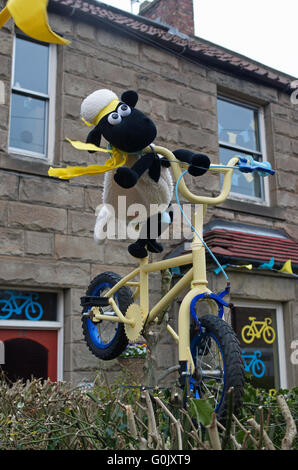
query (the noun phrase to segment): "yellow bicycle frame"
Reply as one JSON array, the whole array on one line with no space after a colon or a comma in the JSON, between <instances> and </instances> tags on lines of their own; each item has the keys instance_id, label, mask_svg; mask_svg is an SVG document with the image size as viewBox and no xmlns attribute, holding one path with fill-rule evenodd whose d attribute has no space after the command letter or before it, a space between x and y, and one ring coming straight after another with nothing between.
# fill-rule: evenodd
<instances>
[{"instance_id":1,"label":"yellow bicycle frame","mask_svg":"<svg viewBox=\"0 0 298 470\"><path fill-rule=\"evenodd\" d=\"M94 320L116 321L133 325L133 320L126 319L118 307L112 296L123 286L135 286L134 301L139 297L139 304L144 323L148 324L154 321L158 316L186 287L191 286L191 290L185 296L180 306L178 320L178 335L169 324L166 328L178 344L179 352L179 361L187 361L187 370L194 373L194 365L190 349L190 305L193 298L201 293L212 293L207 287L205 248L195 231L190 254L180 256L155 262L149 262L148 257L139 260L139 267L134 270L123 278L105 294L117 316L102 315L97 308L93 309ZM181 194L189 202L197 205L197 211L194 216L193 226L203 239L203 221L208 205L216 205L225 201L230 193L233 173L233 169L227 167L236 166L240 158L234 157L225 166L210 165L210 169L215 172L224 173L223 187L218 197L208 197L198 196L190 192L186 185L183 177L180 178L178 189ZM193 265L189 270L149 311L149 274L166 269L186 265ZM155 146L153 151L167 158L170 162L176 183L182 174L181 169L186 166L176 158L172 152L163 147ZM131 281L138 275L140 281ZM152 152L152 148L148 147L145 151Z\"/></svg>"}]
</instances>

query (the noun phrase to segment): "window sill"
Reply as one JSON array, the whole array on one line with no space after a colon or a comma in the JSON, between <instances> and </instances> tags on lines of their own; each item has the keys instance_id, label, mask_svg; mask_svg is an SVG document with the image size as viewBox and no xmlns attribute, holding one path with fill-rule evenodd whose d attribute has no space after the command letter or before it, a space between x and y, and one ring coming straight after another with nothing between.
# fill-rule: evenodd
<instances>
[{"instance_id":1,"label":"window sill","mask_svg":"<svg viewBox=\"0 0 298 470\"><path fill-rule=\"evenodd\" d=\"M48 176L48 171L50 164L47 159L42 160L44 159L14 154L0 153L0 168L6 170L13 171L30 174L31 175Z\"/></svg>"},{"instance_id":2,"label":"window sill","mask_svg":"<svg viewBox=\"0 0 298 470\"><path fill-rule=\"evenodd\" d=\"M245 213L249 215L254 215L273 219L280 220L285 220L285 216L283 210L277 207L269 207L265 205L260 205L249 203L250 202L231 200L231 199L225 201L220 207L221 209L238 212Z\"/></svg>"}]
</instances>

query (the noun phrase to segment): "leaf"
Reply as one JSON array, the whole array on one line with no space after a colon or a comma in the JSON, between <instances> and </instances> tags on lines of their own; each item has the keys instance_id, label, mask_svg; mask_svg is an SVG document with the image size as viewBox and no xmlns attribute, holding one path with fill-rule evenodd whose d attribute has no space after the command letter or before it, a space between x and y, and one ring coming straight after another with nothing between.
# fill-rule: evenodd
<instances>
[{"instance_id":1,"label":"leaf","mask_svg":"<svg viewBox=\"0 0 298 470\"><path fill-rule=\"evenodd\" d=\"M214 410L212 406L208 400L206 400L192 399L194 398L190 399L190 404L189 413L192 418L197 420L199 422L204 426L208 426L211 422L212 414Z\"/></svg>"}]
</instances>

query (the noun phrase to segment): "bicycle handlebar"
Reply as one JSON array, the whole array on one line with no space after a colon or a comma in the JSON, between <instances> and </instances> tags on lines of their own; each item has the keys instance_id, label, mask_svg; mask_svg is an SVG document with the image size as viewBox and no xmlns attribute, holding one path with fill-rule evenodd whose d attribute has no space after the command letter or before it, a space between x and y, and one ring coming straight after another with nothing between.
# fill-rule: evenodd
<instances>
[{"instance_id":1,"label":"bicycle handlebar","mask_svg":"<svg viewBox=\"0 0 298 470\"><path fill-rule=\"evenodd\" d=\"M166 148L158 146L154 146L154 152L163 156L169 160L176 182L180 179L178 188L181 194L190 202L196 204L216 205L225 201L230 193L232 183L233 169L228 167L236 166L239 161L239 157L234 157L229 161L227 166L210 165L210 169L215 172L224 173L224 179L222 189L219 195L215 197L198 196L192 193L187 187L184 180L184 177L181 177L182 173L181 168L186 165L177 159L171 151ZM146 153L152 152L152 147L148 147L145 149Z\"/></svg>"}]
</instances>

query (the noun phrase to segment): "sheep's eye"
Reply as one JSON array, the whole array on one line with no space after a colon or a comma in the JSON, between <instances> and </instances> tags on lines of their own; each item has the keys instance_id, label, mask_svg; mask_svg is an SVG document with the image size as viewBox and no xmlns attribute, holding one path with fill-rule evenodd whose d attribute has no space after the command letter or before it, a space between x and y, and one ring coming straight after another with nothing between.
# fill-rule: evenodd
<instances>
[{"instance_id":1,"label":"sheep's eye","mask_svg":"<svg viewBox=\"0 0 298 470\"><path fill-rule=\"evenodd\" d=\"M121 115L119 116L123 116L123 117L127 116L131 113L131 109L128 105L124 104L122 104L117 110L117 112Z\"/></svg>"},{"instance_id":2,"label":"sheep's eye","mask_svg":"<svg viewBox=\"0 0 298 470\"><path fill-rule=\"evenodd\" d=\"M112 125L116 125L120 123L121 123L122 119L120 115L116 112L114 112L110 114L107 119L110 124Z\"/></svg>"}]
</instances>

